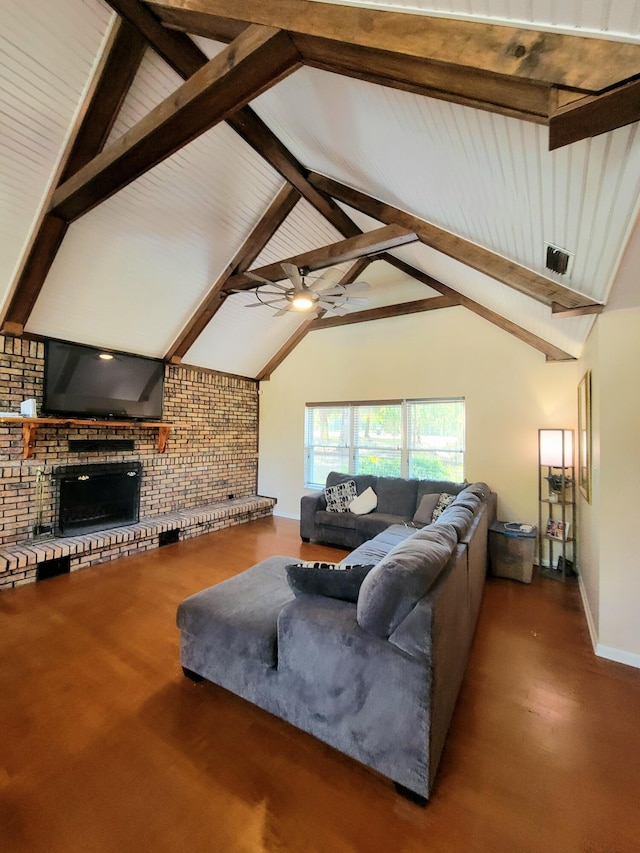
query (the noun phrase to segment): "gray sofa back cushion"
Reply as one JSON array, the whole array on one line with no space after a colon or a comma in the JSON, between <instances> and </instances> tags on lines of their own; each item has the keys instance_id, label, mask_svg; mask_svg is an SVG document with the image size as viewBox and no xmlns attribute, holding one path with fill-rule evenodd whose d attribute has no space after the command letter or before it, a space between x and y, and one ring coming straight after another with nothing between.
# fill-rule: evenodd
<instances>
[{"instance_id":1,"label":"gray sofa back cushion","mask_svg":"<svg viewBox=\"0 0 640 853\"><path fill-rule=\"evenodd\" d=\"M440 493L444 493L456 495L462 491L467 486L463 483L457 483L450 481L419 480L418 484L416 500L416 505L419 505L421 499L424 494Z\"/></svg>"},{"instance_id":2,"label":"gray sofa back cushion","mask_svg":"<svg viewBox=\"0 0 640 853\"><path fill-rule=\"evenodd\" d=\"M453 503L454 506L462 506L466 507L475 513L483 501L481 497L474 493L467 490L465 490L458 495Z\"/></svg>"},{"instance_id":3,"label":"gray sofa back cushion","mask_svg":"<svg viewBox=\"0 0 640 853\"><path fill-rule=\"evenodd\" d=\"M379 477L373 488L378 497L378 503L376 511L380 513L404 517L409 519L413 517L416 508L417 486L419 481L400 478L393 478Z\"/></svg>"},{"instance_id":4,"label":"gray sofa back cushion","mask_svg":"<svg viewBox=\"0 0 640 853\"><path fill-rule=\"evenodd\" d=\"M419 530L394 548L366 577L360 589L357 605L357 621L364 630L387 639L421 598L426 594L448 561L457 544L458 536L453 526L442 523Z\"/></svg>"},{"instance_id":5,"label":"gray sofa back cushion","mask_svg":"<svg viewBox=\"0 0 640 853\"><path fill-rule=\"evenodd\" d=\"M459 539L463 539L470 527L473 519L474 513L472 510L465 506L454 503L445 509L434 524L436 526L441 524L454 527Z\"/></svg>"},{"instance_id":6,"label":"gray sofa back cushion","mask_svg":"<svg viewBox=\"0 0 640 853\"><path fill-rule=\"evenodd\" d=\"M464 489L459 494L460 497L470 494L477 495L483 502L487 499L491 493L490 487L485 482L477 482L466 485Z\"/></svg>"},{"instance_id":7,"label":"gray sofa back cushion","mask_svg":"<svg viewBox=\"0 0 640 853\"><path fill-rule=\"evenodd\" d=\"M370 475L353 475L336 472L330 472L327 476L326 485L328 487L347 482L351 480L356 483L356 490L358 495L365 491L368 487L372 487L375 492L376 488L377 477Z\"/></svg>"}]
</instances>

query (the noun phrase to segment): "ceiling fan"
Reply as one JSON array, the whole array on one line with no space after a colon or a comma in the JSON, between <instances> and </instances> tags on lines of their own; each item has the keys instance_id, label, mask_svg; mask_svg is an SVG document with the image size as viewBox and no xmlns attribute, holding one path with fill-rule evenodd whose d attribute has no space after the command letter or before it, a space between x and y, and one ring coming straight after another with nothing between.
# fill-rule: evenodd
<instances>
[{"instance_id":1,"label":"ceiling fan","mask_svg":"<svg viewBox=\"0 0 640 853\"><path fill-rule=\"evenodd\" d=\"M244 306L250 308L268 306L276 309L274 316L281 316L291 311L319 313L323 311L340 316L346 314L350 307L360 307L368 305L368 299L359 295L369 290L370 285L362 280L347 284L340 284L339 279L344 275L340 270L328 269L314 279L308 279L309 268L299 268L291 263L282 263L281 267L290 281L290 286L269 280L248 271L243 274L261 284L250 290L258 301Z\"/></svg>"}]
</instances>

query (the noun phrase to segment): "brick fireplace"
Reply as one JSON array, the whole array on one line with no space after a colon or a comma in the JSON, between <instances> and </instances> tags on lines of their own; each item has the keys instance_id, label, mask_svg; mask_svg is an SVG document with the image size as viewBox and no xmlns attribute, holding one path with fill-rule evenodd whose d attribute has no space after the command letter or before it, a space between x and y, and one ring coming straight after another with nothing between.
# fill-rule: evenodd
<instances>
[{"instance_id":1,"label":"brick fireplace","mask_svg":"<svg viewBox=\"0 0 640 853\"><path fill-rule=\"evenodd\" d=\"M256 495L258 403L257 383L253 380L180 365L166 365L163 421L175 424L165 454L158 454L156 433L135 426L115 431L108 427L74 426L45 426L38 429L32 458L22 459L22 431L19 424L0 424L0 507L3 516L0 526L0 551L13 546L30 546L33 550L41 534L55 531L58 490L57 469L70 466L138 463L140 472L139 525L151 518L154 540L143 547L157 547L157 531L163 526L158 519L181 516L180 526L189 525L190 535L224 526L218 506L226 503L237 510L228 514L232 524L270 513L272 508L249 501L249 516L237 503ZM0 412L19 411L21 400L35 397L40 412L44 366L43 343L0 336ZM19 573L9 576L0 561L0 588L36 579Z\"/></svg>"}]
</instances>

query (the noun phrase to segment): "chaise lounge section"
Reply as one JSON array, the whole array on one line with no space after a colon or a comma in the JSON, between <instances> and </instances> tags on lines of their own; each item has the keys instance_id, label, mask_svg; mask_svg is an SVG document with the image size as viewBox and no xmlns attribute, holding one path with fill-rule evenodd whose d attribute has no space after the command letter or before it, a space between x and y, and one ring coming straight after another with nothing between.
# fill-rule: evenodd
<instances>
[{"instance_id":1,"label":"chaise lounge section","mask_svg":"<svg viewBox=\"0 0 640 853\"><path fill-rule=\"evenodd\" d=\"M181 662L186 676L208 679L300 728L394 781L401 790L425 802L430 795L474 633L486 573L488 526L495 516L495 497L483 483L465 488L438 520L420 530L394 524L358 548L335 569L327 569L329 587L324 595L306 593L291 586L293 558L275 555L232 578L187 598L178 608L177 621L181 637ZM344 576L354 563L372 565L353 600L332 597L332 577Z\"/></svg>"}]
</instances>

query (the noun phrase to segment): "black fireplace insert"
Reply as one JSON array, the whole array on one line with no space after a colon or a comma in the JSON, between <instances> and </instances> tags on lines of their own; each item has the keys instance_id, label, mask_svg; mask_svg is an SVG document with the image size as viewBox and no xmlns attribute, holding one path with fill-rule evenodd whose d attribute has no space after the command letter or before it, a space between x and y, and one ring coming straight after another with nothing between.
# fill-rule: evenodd
<instances>
[{"instance_id":1,"label":"black fireplace insert","mask_svg":"<svg viewBox=\"0 0 640 853\"><path fill-rule=\"evenodd\" d=\"M139 508L142 467L140 462L125 462L64 466L56 469L53 474L56 483L57 501L56 535L65 536L98 531L137 522L139 518Z\"/></svg>"}]
</instances>

